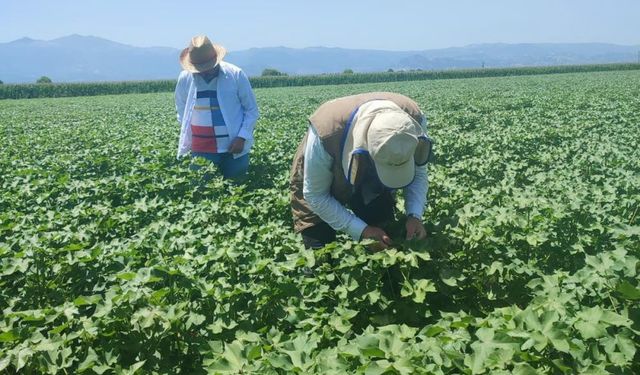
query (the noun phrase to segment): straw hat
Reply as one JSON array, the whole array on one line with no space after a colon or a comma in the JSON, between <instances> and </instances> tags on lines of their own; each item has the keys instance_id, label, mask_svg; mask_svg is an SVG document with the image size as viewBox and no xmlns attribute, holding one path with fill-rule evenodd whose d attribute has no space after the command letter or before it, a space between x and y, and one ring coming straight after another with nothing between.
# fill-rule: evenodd
<instances>
[{"instance_id":1,"label":"straw hat","mask_svg":"<svg viewBox=\"0 0 640 375\"><path fill-rule=\"evenodd\" d=\"M428 161L431 151L431 141L426 135L420 124L393 102L388 100L374 100L361 105L347 132L342 155L342 163L345 174L350 183L354 184L355 178L358 174L356 160L363 154L368 154L373 162L378 178L387 187L395 189L405 187L414 180L416 165L424 165Z\"/></svg>"},{"instance_id":2,"label":"straw hat","mask_svg":"<svg viewBox=\"0 0 640 375\"><path fill-rule=\"evenodd\" d=\"M217 66L226 54L226 50L221 46L213 44L206 35L200 35L192 38L189 46L182 51L180 55L180 63L184 69L193 73L198 73L210 70Z\"/></svg>"}]
</instances>

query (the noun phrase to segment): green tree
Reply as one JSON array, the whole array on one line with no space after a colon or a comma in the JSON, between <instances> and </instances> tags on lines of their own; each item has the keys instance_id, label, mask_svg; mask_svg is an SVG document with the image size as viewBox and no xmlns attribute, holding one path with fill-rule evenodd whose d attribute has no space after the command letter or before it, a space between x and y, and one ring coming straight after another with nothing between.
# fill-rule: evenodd
<instances>
[{"instance_id":1,"label":"green tree","mask_svg":"<svg viewBox=\"0 0 640 375\"><path fill-rule=\"evenodd\" d=\"M343 74L352 74L355 72L351 69L345 69L343 72Z\"/></svg>"},{"instance_id":2,"label":"green tree","mask_svg":"<svg viewBox=\"0 0 640 375\"><path fill-rule=\"evenodd\" d=\"M261 76L287 76L287 74L276 69L270 68L265 68L262 72Z\"/></svg>"},{"instance_id":3,"label":"green tree","mask_svg":"<svg viewBox=\"0 0 640 375\"><path fill-rule=\"evenodd\" d=\"M48 84L52 83L52 81L49 77L45 76L41 76L36 82L36 83L41 84Z\"/></svg>"},{"instance_id":4,"label":"green tree","mask_svg":"<svg viewBox=\"0 0 640 375\"><path fill-rule=\"evenodd\" d=\"M390 68L386 71L389 72L394 72L394 70Z\"/></svg>"},{"instance_id":5,"label":"green tree","mask_svg":"<svg viewBox=\"0 0 640 375\"><path fill-rule=\"evenodd\" d=\"M4 84L5 83L1 80L0 79L0 84Z\"/></svg>"}]
</instances>

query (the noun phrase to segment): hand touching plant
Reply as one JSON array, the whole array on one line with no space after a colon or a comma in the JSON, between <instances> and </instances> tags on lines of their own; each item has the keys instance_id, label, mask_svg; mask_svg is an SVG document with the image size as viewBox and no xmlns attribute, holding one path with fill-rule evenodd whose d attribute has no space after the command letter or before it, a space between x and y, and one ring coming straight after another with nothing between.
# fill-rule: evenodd
<instances>
[{"instance_id":1,"label":"hand touching plant","mask_svg":"<svg viewBox=\"0 0 640 375\"><path fill-rule=\"evenodd\" d=\"M426 230L421 220L413 216L409 216L406 221L406 239L409 240L416 239L421 240L426 238Z\"/></svg>"},{"instance_id":2,"label":"hand touching plant","mask_svg":"<svg viewBox=\"0 0 640 375\"><path fill-rule=\"evenodd\" d=\"M362 239L372 239L377 241L377 243L370 245L369 248L373 251L380 251L387 248L388 246L392 244L392 240L383 229L374 226L368 225L364 230L361 236Z\"/></svg>"}]
</instances>

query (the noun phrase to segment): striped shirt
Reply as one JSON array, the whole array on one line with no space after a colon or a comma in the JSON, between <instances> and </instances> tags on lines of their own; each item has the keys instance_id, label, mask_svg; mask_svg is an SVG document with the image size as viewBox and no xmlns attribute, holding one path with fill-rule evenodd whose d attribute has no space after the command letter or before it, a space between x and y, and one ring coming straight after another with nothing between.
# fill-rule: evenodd
<instances>
[{"instance_id":1,"label":"striped shirt","mask_svg":"<svg viewBox=\"0 0 640 375\"><path fill-rule=\"evenodd\" d=\"M195 74L196 96L196 100L191 120L192 140L192 151L196 152L213 153L224 153L228 151L231 141L227 127L221 111L219 102L217 96L217 78L212 79L210 82L206 82L201 76Z\"/></svg>"}]
</instances>

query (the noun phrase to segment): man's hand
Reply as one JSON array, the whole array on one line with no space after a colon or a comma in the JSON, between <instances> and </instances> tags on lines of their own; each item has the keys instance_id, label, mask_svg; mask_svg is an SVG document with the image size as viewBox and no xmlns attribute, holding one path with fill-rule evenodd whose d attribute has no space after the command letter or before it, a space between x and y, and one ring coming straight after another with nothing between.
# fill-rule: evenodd
<instances>
[{"instance_id":1,"label":"man's hand","mask_svg":"<svg viewBox=\"0 0 640 375\"><path fill-rule=\"evenodd\" d=\"M240 137L236 137L232 142L229 148L228 152L234 154L240 153L244 148L245 143L245 139Z\"/></svg>"},{"instance_id":2,"label":"man's hand","mask_svg":"<svg viewBox=\"0 0 640 375\"><path fill-rule=\"evenodd\" d=\"M373 239L377 241L377 244L371 245L370 249L374 251L380 251L386 248L393 243L391 239L384 230L378 227L367 225L361 235L361 239Z\"/></svg>"},{"instance_id":3,"label":"man's hand","mask_svg":"<svg viewBox=\"0 0 640 375\"><path fill-rule=\"evenodd\" d=\"M422 222L417 218L409 216L406 221L406 234L407 232L406 239L409 240L416 239L421 240L426 238L426 230Z\"/></svg>"}]
</instances>

